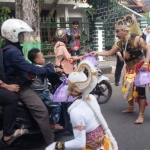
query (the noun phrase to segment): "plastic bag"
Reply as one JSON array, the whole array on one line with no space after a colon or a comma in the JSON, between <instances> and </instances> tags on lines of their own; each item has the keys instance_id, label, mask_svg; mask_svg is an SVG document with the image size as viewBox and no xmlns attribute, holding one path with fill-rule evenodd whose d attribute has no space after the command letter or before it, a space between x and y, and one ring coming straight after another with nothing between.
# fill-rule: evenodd
<instances>
[{"instance_id":1,"label":"plastic bag","mask_svg":"<svg viewBox=\"0 0 150 150\"><path fill-rule=\"evenodd\" d=\"M63 83L58 87L53 96L53 102L73 102L74 100L72 96L70 95L69 95L67 82L67 78L65 76Z\"/></svg>"},{"instance_id":2,"label":"plastic bag","mask_svg":"<svg viewBox=\"0 0 150 150\"><path fill-rule=\"evenodd\" d=\"M98 62L94 56L93 54L90 54L86 57L82 59L84 60L88 60L92 63L93 63L96 68L98 66Z\"/></svg>"},{"instance_id":3,"label":"plastic bag","mask_svg":"<svg viewBox=\"0 0 150 150\"><path fill-rule=\"evenodd\" d=\"M150 83L150 72L146 71L139 71L139 72L136 77L134 81L135 86L138 86L136 87L140 86L145 85Z\"/></svg>"}]
</instances>

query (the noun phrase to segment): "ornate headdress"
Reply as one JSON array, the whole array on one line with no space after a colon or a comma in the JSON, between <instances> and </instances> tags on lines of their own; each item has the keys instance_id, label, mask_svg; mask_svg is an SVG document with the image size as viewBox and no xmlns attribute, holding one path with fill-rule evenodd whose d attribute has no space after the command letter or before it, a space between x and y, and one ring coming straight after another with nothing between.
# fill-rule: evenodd
<instances>
[{"instance_id":1,"label":"ornate headdress","mask_svg":"<svg viewBox=\"0 0 150 150\"><path fill-rule=\"evenodd\" d=\"M131 15L125 15L123 19L119 19L115 24L115 29L119 29L130 30L130 28L131 28L133 24L132 17Z\"/></svg>"},{"instance_id":2,"label":"ornate headdress","mask_svg":"<svg viewBox=\"0 0 150 150\"><path fill-rule=\"evenodd\" d=\"M83 60L79 65L78 69L70 74L68 78L69 92L70 94L77 95L81 93L82 93L82 94L84 98L88 98L89 93L94 89L97 83L97 78L98 74L97 70L92 63L88 60ZM87 72L87 76L84 71L86 70Z\"/></svg>"}]
</instances>

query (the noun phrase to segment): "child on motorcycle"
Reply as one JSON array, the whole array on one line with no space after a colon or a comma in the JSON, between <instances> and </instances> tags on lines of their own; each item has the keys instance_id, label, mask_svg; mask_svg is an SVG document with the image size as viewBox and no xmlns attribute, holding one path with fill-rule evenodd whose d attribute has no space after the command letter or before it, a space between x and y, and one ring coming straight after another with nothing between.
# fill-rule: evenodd
<instances>
[{"instance_id":1,"label":"child on motorcycle","mask_svg":"<svg viewBox=\"0 0 150 150\"><path fill-rule=\"evenodd\" d=\"M44 77L40 76L36 76L36 78L34 78L32 83L30 87L37 93L48 109L48 110L51 115L50 120L51 124L51 128L58 130L63 129L63 128L64 127L59 124L58 123L60 119L61 105L60 103L53 102L53 96L50 92L48 88L48 79ZM39 49L33 48L28 53L28 59L33 63L40 67L42 67L44 65L45 61L43 54L41 53Z\"/></svg>"}]
</instances>

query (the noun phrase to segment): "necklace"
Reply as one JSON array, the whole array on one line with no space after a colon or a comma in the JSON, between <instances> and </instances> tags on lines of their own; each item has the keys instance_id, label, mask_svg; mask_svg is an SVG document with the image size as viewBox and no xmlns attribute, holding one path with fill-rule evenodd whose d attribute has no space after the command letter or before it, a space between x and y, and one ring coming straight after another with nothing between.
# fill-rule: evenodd
<instances>
[{"instance_id":1,"label":"necklace","mask_svg":"<svg viewBox=\"0 0 150 150\"><path fill-rule=\"evenodd\" d=\"M128 43L128 41L130 37L130 34L127 39L125 44L125 48L123 48L123 41L122 44L123 56L125 62L125 55Z\"/></svg>"}]
</instances>

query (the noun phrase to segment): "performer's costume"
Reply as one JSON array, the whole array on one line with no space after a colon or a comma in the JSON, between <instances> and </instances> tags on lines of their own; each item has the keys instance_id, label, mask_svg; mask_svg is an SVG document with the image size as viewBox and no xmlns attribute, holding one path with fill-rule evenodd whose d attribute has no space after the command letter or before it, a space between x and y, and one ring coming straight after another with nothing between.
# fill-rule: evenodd
<instances>
[{"instance_id":1,"label":"performer's costume","mask_svg":"<svg viewBox=\"0 0 150 150\"><path fill-rule=\"evenodd\" d=\"M95 87L97 83L97 74L98 74L97 70L92 63L88 60L83 60L79 65L78 69L70 74L68 78L68 87L69 93L75 96L76 95L75 99L72 105L69 107L68 112L70 114L71 122L73 127L74 139L67 142L57 142L52 144L45 149L48 150L52 150L57 149L62 146L62 149L71 150L118 150L118 147L114 137L113 136L101 112L99 105L94 95L89 94ZM85 70L85 69L88 70L88 75L87 77L83 71Z\"/></svg>"},{"instance_id":2,"label":"performer's costume","mask_svg":"<svg viewBox=\"0 0 150 150\"><path fill-rule=\"evenodd\" d=\"M124 97L126 101L129 101L135 99L146 99L145 88L145 86L141 87L134 87L134 80L138 71L143 64L144 60L143 59L143 55L141 51L141 47L142 45L146 45L146 42L140 43L139 41L139 45L136 47L134 46L134 42L137 35L141 35L142 34L139 30L141 29L138 27L137 26L137 24L133 24L135 25L132 27L132 30L126 25L123 23L126 23L126 17L130 17L129 16L125 16L124 20L118 20L116 24L115 23L115 28L118 29L122 29L126 28L126 30L130 30L130 32L135 33L130 35L125 43L123 40L116 41L118 42L113 46L117 48L121 51L123 51L125 63L126 63L126 67L123 84L124 88L123 86L122 92L124 92ZM133 29L135 26L136 28L137 29ZM136 32L137 30L137 34Z\"/></svg>"}]
</instances>

